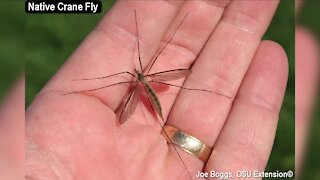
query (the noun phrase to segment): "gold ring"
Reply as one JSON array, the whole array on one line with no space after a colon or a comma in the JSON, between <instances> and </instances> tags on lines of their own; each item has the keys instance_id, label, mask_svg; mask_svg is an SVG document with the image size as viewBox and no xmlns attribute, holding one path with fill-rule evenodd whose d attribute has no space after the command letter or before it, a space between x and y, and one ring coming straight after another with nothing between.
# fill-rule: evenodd
<instances>
[{"instance_id":1,"label":"gold ring","mask_svg":"<svg viewBox=\"0 0 320 180\"><path fill-rule=\"evenodd\" d=\"M212 148L208 146L198 139L186 133L181 131L174 127L170 125L165 125L161 133L165 138L167 142L175 145L181 148L181 149L205 162L207 161L212 151Z\"/></svg>"}]
</instances>

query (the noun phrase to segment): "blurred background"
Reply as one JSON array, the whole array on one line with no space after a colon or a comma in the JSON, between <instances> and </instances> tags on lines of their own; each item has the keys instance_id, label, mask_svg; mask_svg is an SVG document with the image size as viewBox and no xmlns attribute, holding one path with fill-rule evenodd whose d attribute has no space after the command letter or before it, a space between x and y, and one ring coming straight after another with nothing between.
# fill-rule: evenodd
<instances>
[{"instance_id":1,"label":"blurred background","mask_svg":"<svg viewBox=\"0 0 320 180\"><path fill-rule=\"evenodd\" d=\"M304 119L309 122L309 131L307 128L306 136L307 136L305 140L306 142L305 158L302 164L301 169L301 175L300 179L306 180L313 179L320 179L320 156L319 151L320 153L320 140L319 142L320 134L320 113L319 78L319 62L320 60L318 55L317 63L318 62L317 66L318 71L317 78L317 82L318 88L316 87L318 91L316 92L316 96L314 99L313 110L310 119ZM297 25L306 29L317 46L316 50L319 56L320 28L319 18L320 16L320 1L312 0L306 0L302 2L302 6L297 16ZM308 59L303 59L304 63L308 63Z\"/></svg>"},{"instance_id":2,"label":"blurred background","mask_svg":"<svg viewBox=\"0 0 320 180\"><path fill-rule=\"evenodd\" d=\"M99 20L108 10L112 5L113 1L103 1L103 12L98 15L74 15L70 14L66 15L62 14L56 15L49 14L33 15L26 15L26 29L25 33L26 43L26 78L27 82L26 91L26 105L30 104L35 96L74 50L88 34ZM270 27L263 38L278 42L283 46L287 53L290 65L290 75L286 94L280 116L280 120L274 145L270 160L268 165L267 170L294 170L294 132L294 108L294 104L295 82L294 78L295 74L294 67L294 32L295 23L294 20L294 1L281 1L280 5L272 22Z\"/></svg>"},{"instance_id":3,"label":"blurred background","mask_svg":"<svg viewBox=\"0 0 320 180\"><path fill-rule=\"evenodd\" d=\"M7 0L0 2L0 20L1 24L0 29L0 87L0 101L8 90L23 72L24 62L24 27L24 4L20 2L14 2Z\"/></svg>"},{"instance_id":4,"label":"blurred background","mask_svg":"<svg viewBox=\"0 0 320 180\"><path fill-rule=\"evenodd\" d=\"M24 80L23 76L24 58L24 8L23 3L16 1L14 2L5 0L0 2L0 20L1 24L0 29L0 179L8 180L23 179L24 175L24 131L25 97Z\"/></svg>"}]
</instances>

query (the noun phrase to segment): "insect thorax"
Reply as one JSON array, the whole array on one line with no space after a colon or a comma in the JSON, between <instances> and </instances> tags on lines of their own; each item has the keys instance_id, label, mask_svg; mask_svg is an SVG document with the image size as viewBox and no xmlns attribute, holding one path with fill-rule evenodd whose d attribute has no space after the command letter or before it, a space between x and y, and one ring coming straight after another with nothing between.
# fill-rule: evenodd
<instances>
[{"instance_id":1,"label":"insect thorax","mask_svg":"<svg viewBox=\"0 0 320 180\"><path fill-rule=\"evenodd\" d=\"M136 72L137 76L139 81L144 81L145 77L143 74L137 71Z\"/></svg>"}]
</instances>

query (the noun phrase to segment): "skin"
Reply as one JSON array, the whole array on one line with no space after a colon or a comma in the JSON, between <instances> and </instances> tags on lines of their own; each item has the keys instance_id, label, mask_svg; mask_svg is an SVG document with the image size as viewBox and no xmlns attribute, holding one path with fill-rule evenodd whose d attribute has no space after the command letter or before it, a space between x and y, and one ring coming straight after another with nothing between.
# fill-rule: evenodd
<instances>
[{"instance_id":1,"label":"skin","mask_svg":"<svg viewBox=\"0 0 320 180\"><path fill-rule=\"evenodd\" d=\"M93 31L43 89L28 109L26 115L26 178L31 179L181 179L189 178L176 153L160 134L161 129L157 121L142 102L128 121L120 126L114 112L121 102L129 87L123 85L92 92L62 96L66 92L89 89L121 80L125 77L98 81L72 82L75 78L97 77L127 70L133 71L133 65L138 68L137 50L132 59L132 52L136 45L134 12L136 8L140 38L142 65L146 66L162 41L166 42L185 14L189 12L187 19L154 66L151 73L176 68L188 68L193 62L192 73L185 81L185 86L221 92L233 98L229 98L213 93L179 91L179 89L170 87L167 91L158 94L163 110L164 119L170 124L200 139L208 145L214 147L214 151L206 164L181 150L179 152L194 180L198 169L236 172L240 169L257 170L264 170L271 151L278 121L278 116L284 95L288 74L287 56L281 46L271 41L261 41L262 36L266 30L277 7L278 1L265 0L253 3L249 1L159 1L152 2L132 1L118 1ZM183 81L178 81L174 84L181 85Z\"/></svg>"},{"instance_id":2,"label":"skin","mask_svg":"<svg viewBox=\"0 0 320 180\"><path fill-rule=\"evenodd\" d=\"M305 27L298 25L296 28L296 42L295 46L296 50L296 85L296 107L295 118L296 116L295 127L296 131L295 138L295 148L296 156L295 161L296 173L296 177L299 178L301 173L307 140L309 131L309 127L311 122L313 108L317 94L319 77L319 60L318 45L315 36ZM302 0L296 0L296 15L299 15L299 11L302 5Z\"/></svg>"},{"instance_id":3,"label":"skin","mask_svg":"<svg viewBox=\"0 0 320 180\"><path fill-rule=\"evenodd\" d=\"M296 118L295 126L296 128L295 145L296 159L296 170L297 176L299 176L303 160L305 153L306 144L309 131L309 127L311 122L311 117L317 93L319 64L318 61L317 46L314 40L316 40L311 33L306 29L302 27L298 27L296 30L296 114L295 112Z\"/></svg>"},{"instance_id":4,"label":"skin","mask_svg":"<svg viewBox=\"0 0 320 180\"><path fill-rule=\"evenodd\" d=\"M315 101L318 88L319 74L319 56L318 49L319 47L316 41L316 37L305 27L298 25L296 28L296 47L295 45L296 53L296 110L295 117L296 115L295 128L296 131L295 136L295 153L296 151L295 166L296 178L300 178L301 171L304 159L305 154L305 150L307 143L308 138L309 128L311 121L310 121ZM302 0L296 0L296 13L298 16L303 2Z\"/></svg>"},{"instance_id":5,"label":"skin","mask_svg":"<svg viewBox=\"0 0 320 180\"><path fill-rule=\"evenodd\" d=\"M24 104L25 85L24 77L21 77L10 90L7 95L0 104L0 161L0 177L3 179L22 179L24 175L24 129L25 125L24 122L25 118L25 114L24 110L25 108Z\"/></svg>"}]
</instances>

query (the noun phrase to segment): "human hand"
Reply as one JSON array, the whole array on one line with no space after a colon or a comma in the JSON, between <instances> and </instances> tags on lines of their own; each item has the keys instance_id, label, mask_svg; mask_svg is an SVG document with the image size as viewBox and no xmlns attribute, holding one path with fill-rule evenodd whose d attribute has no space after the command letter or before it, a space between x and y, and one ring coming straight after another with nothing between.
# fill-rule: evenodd
<instances>
[{"instance_id":1,"label":"human hand","mask_svg":"<svg viewBox=\"0 0 320 180\"><path fill-rule=\"evenodd\" d=\"M134 12L136 8L141 47L142 63L145 67L156 52L159 45L163 40L165 43L187 12L189 15L154 67L153 72L171 69L192 67L193 73L184 81L184 86L205 89L223 93L233 98L227 98L217 94L192 91L180 93L178 88L171 88L164 93L158 94L167 123L202 140L206 144L213 147L213 153L206 164L194 157L178 149L193 179L199 170L235 173L238 170L264 170L272 147L280 109L285 90L288 70L286 54L277 43L260 40L266 30L279 2L266 0L258 3L246 1L233 1L229 4L225 1L159 1L153 2L131 1L118 1L97 27L88 37L40 93L27 111L26 134L27 139L26 176L32 178L51 177L55 179L183 179L189 178L176 153L160 134L161 129L157 121L145 106L138 107L135 112L127 122L120 126L114 112L121 102L129 86L118 86L80 94L62 95L67 92L94 88L110 84L110 80L75 82L71 80L77 78L102 76L128 70L132 72L132 63L138 68L137 55L132 59L132 49L136 46ZM115 78L113 82L120 80Z\"/></svg>"}]
</instances>

